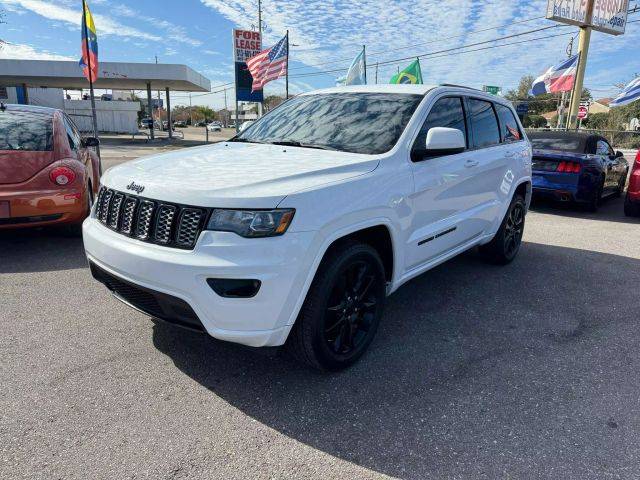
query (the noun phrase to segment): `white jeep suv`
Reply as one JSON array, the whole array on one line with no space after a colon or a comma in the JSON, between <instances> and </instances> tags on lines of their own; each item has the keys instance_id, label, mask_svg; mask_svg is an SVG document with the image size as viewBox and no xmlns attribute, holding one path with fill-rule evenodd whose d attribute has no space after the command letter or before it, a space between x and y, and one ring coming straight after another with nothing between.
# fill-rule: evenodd
<instances>
[{"instance_id":1,"label":"white jeep suv","mask_svg":"<svg viewBox=\"0 0 640 480\"><path fill-rule=\"evenodd\" d=\"M297 358L319 369L336 370L355 362L370 345L382 317L385 298L409 280L475 245L493 262L508 263L518 254L531 192L531 147L510 102L461 86L372 85L334 88L304 94L288 100L227 142L170 152L122 164L106 172L91 215L83 225L85 250L93 275L125 303L153 317L206 332L216 338L252 346L286 346Z\"/></svg>"}]
</instances>

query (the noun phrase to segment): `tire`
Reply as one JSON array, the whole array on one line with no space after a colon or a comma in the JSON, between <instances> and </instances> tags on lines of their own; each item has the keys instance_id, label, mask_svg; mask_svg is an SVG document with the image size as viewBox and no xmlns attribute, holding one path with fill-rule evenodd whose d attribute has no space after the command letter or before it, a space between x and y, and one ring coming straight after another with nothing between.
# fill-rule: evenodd
<instances>
[{"instance_id":1,"label":"tire","mask_svg":"<svg viewBox=\"0 0 640 480\"><path fill-rule=\"evenodd\" d=\"M300 312L285 345L286 350L299 361L309 366L322 371L336 371L348 367L357 361L368 348L376 333L383 312L386 294L386 285L383 264L377 251L369 245L357 242L348 242L331 249L324 258L313 281Z\"/></svg>"},{"instance_id":2,"label":"tire","mask_svg":"<svg viewBox=\"0 0 640 480\"><path fill-rule=\"evenodd\" d=\"M635 203L631 201L629 195L627 194L626 198L625 196L624 211L625 215L631 217L635 217L640 216L640 203Z\"/></svg>"},{"instance_id":3,"label":"tire","mask_svg":"<svg viewBox=\"0 0 640 480\"><path fill-rule=\"evenodd\" d=\"M526 211L526 203L524 197L517 193L513 198L510 204L506 214L496 234L491 242L480 247L480 251L487 260L494 264L505 265L513 261L519 251L524 230Z\"/></svg>"},{"instance_id":4,"label":"tire","mask_svg":"<svg viewBox=\"0 0 640 480\"><path fill-rule=\"evenodd\" d=\"M615 198L620 198L624 192L624 188L626 184L626 180L628 175L628 171L626 171L624 176L622 177L621 178L618 184L618 187L615 192L614 195Z\"/></svg>"},{"instance_id":5,"label":"tire","mask_svg":"<svg viewBox=\"0 0 640 480\"><path fill-rule=\"evenodd\" d=\"M592 198L586 205L586 210L593 213L597 212L602 201L602 197L604 186L604 180L602 180L594 193Z\"/></svg>"}]
</instances>

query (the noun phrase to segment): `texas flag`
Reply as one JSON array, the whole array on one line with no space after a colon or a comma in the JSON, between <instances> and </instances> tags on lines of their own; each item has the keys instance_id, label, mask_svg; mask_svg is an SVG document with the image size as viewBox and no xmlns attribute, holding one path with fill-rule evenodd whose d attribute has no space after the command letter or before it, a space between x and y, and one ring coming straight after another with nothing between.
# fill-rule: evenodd
<instances>
[{"instance_id":1,"label":"texas flag","mask_svg":"<svg viewBox=\"0 0 640 480\"><path fill-rule=\"evenodd\" d=\"M547 71L533 82L532 87L529 94L535 96L547 93L551 93L564 92L572 90L574 85L579 59L579 53L564 61L563 63L550 67Z\"/></svg>"}]
</instances>

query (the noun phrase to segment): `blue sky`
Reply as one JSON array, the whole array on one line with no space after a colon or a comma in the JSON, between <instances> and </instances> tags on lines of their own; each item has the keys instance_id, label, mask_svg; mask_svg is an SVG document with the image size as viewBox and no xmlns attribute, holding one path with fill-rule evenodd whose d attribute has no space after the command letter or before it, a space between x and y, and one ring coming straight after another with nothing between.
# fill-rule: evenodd
<instances>
[{"instance_id":1,"label":"blue sky","mask_svg":"<svg viewBox=\"0 0 640 480\"><path fill-rule=\"evenodd\" d=\"M367 46L368 63L392 61L378 70L378 82L385 83L399 66L407 65L411 60L395 62L399 58L448 49L556 25L543 17L547 0L452 0L446 1L392 0L263 0L263 17L266 23L265 45L273 43L289 28L292 43L297 44L291 51L291 90L297 92L334 85L363 44ZM156 54L163 63L185 63L211 79L213 87L232 81L231 30L235 27L249 28L257 22L257 0L88 0L97 25L101 61L153 62ZM443 53L421 60L425 83L460 83L479 88L484 84L513 88L523 74L538 75L564 57L566 44L577 29L569 27L540 31L473 48L502 45L512 42L523 43L463 54ZM80 0L0 0L0 8L6 12L6 24L0 25L0 38L7 42L0 51L0 58L78 59L79 55ZM594 32L589 58L586 85L594 90L594 96L603 97L615 93L614 83L629 81L640 69L640 23L628 24L626 35L618 37ZM223 93L198 98L198 102L220 107L223 103ZM266 94L284 92L283 81L276 81L265 88ZM640 12L628 20L640 20ZM345 69L339 72L320 73L335 69ZM536 40L542 36L566 35ZM369 70L369 79L373 82L374 72ZM640 2L632 0L631 7Z\"/></svg>"}]
</instances>

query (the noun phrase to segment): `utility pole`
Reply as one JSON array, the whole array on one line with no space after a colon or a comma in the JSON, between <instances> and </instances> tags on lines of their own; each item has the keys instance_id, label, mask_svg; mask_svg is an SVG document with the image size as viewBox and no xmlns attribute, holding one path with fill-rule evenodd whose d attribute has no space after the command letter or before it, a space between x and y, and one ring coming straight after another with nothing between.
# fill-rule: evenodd
<instances>
[{"instance_id":1,"label":"utility pole","mask_svg":"<svg viewBox=\"0 0 640 480\"><path fill-rule=\"evenodd\" d=\"M289 58L290 54L289 43L289 30L287 30L286 33L286 49L287 53L286 66L286 99L290 98L289 97Z\"/></svg>"},{"instance_id":2,"label":"utility pole","mask_svg":"<svg viewBox=\"0 0 640 480\"><path fill-rule=\"evenodd\" d=\"M190 126L194 127L193 123L192 108L192 101L191 92L189 92L189 106Z\"/></svg>"},{"instance_id":3,"label":"utility pole","mask_svg":"<svg viewBox=\"0 0 640 480\"><path fill-rule=\"evenodd\" d=\"M592 20L594 4L594 0L588 0L585 25L587 26L580 27L578 51L579 55L577 72L571 99L568 124L569 129L573 129L577 128L577 120L583 88L587 60L592 29L589 25L591 24Z\"/></svg>"},{"instance_id":4,"label":"utility pole","mask_svg":"<svg viewBox=\"0 0 640 480\"><path fill-rule=\"evenodd\" d=\"M261 0L258 0L258 30L260 38L261 43L261 47L260 50L262 50L262 19L261 4ZM264 86L262 90L263 94L263 102L259 102L258 105L258 116L259 118L263 115L263 111L264 105L263 107L264 97ZM225 91L225 98L226 96L226 89Z\"/></svg>"},{"instance_id":5,"label":"utility pole","mask_svg":"<svg viewBox=\"0 0 640 480\"><path fill-rule=\"evenodd\" d=\"M378 82L378 62L376 62L375 69L375 84L379 83Z\"/></svg>"},{"instance_id":6,"label":"utility pole","mask_svg":"<svg viewBox=\"0 0 640 480\"><path fill-rule=\"evenodd\" d=\"M559 109L558 116L557 129L561 128L561 126L565 124L564 120L564 116L566 109L566 93L567 92L563 91L561 97L561 101ZM574 38L572 37L570 41L566 51L568 58L572 57L573 49Z\"/></svg>"},{"instance_id":7,"label":"utility pole","mask_svg":"<svg viewBox=\"0 0 640 480\"><path fill-rule=\"evenodd\" d=\"M364 76L365 86L367 83L367 72L366 53L366 45L363 45L363 56L364 72Z\"/></svg>"}]
</instances>

